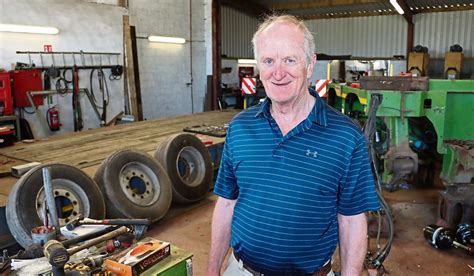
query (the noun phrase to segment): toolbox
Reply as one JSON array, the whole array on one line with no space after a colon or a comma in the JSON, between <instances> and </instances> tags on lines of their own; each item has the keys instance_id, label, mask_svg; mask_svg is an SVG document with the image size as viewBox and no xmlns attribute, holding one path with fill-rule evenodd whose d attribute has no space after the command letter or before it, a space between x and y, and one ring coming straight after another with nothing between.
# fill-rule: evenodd
<instances>
[{"instance_id":1,"label":"toolbox","mask_svg":"<svg viewBox=\"0 0 474 276\"><path fill-rule=\"evenodd\" d=\"M137 243L128 249L104 261L105 269L118 275L123 276L141 275L145 271L149 269L166 257L170 255L171 252L169 243L149 237L147 237Z\"/></svg>"},{"instance_id":2,"label":"toolbox","mask_svg":"<svg viewBox=\"0 0 474 276\"><path fill-rule=\"evenodd\" d=\"M13 81L13 85L12 87L14 98L14 105L17 107L27 107L32 106L28 99L27 92L32 91L42 91L42 86L41 71L38 69L30 69L28 70L18 70L10 71L10 75ZM43 105L43 96L32 96L32 99L35 106Z\"/></svg>"},{"instance_id":3,"label":"toolbox","mask_svg":"<svg viewBox=\"0 0 474 276\"><path fill-rule=\"evenodd\" d=\"M14 113L13 104L12 92L11 91L10 74L7 72L0 72L0 116L11 115L15 114Z\"/></svg>"},{"instance_id":4,"label":"toolbox","mask_svg":"<svg viewBox=\"0 0 474 276\"><path fill-rule=\"evenodd\" d=\"M14 130L8 127L0 127L0 147L4 147L13 145L16 139Z\"/></svg>"}]
</instances>

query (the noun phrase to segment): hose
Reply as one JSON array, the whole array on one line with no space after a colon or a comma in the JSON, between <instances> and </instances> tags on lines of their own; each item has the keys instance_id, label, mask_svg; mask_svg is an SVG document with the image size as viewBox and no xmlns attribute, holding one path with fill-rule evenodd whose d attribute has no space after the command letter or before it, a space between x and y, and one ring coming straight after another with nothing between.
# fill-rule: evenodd
<instances>
[{"instance_id":1,"label":"hose","mask_svg":"<svg viewBox=\"0 0 474 276\"><path fill-rule=\"evenodd\" d=\"M103 104L105 101L105 108L109 103L109 92L108 88L107 79L101 67L97 70L97 76L99 83L99 88L102 95L102 100ZM96 97L95 97L93 85L94 71L95 73L96 69L92 69L90 75L90 91L92 96L93 102L94 105L99 109L104 109L104 103L101 107L98 103L98 101Z\"/></svg>"},{"instance_id":2,"label":"hose","mask_svg":"<svg viewBox=\"0 0 474 276\"><path fill-rule=\"evenodd\" d=\"M375 136L376 128L376 112L381 103L381 95L372 93L368 117L363 128L364 135L369 143L368 150L371 163L371 167L374 174L374 178L376 185L376 192L381 204L381 210L377 211L379 222L377 234L377 250L376 254L367 253L366 266L369 268L378 269L383 267L383 263L390 251L393 242L394 228L392 214L390 207L384 198L382 192L382 187L379 172L378 174L377 158L374 146L373 140ZM380 249L381 218L384 212L388 225L388 237L387 241L382 249Z\"/></svg>"}]
</instances>

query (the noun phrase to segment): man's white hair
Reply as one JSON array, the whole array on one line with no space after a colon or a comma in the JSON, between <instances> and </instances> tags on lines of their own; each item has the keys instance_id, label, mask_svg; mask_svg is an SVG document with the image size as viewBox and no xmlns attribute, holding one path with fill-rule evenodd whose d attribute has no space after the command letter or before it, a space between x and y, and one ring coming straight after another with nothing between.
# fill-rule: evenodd
<instances>
[{"instance_id":1,"label":"man's white hair","mask_svg":"<svg viewBox=\"0 0 474 276\"><path fill-rule=\"evenodd\" d=\"M306 65L310 65L312 57L315 53L315 47L314 38L312 34L305 25L303 21L294 16L290 15L268 15L264 20L259 26L257 30L254 34L252 41L255 59L258 61L258 54L257 41L258 35L268 28L277 23L292 24L296 26L303 32L304 36L304 51L305 55Z\"/></svg>"}]
</instances>

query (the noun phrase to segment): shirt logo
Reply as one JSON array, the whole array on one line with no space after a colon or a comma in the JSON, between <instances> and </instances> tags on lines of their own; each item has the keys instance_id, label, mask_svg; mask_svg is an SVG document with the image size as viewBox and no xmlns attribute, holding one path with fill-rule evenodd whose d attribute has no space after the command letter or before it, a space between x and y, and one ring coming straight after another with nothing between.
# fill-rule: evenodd
<instances>
[{"instance_id":1,"label":"shirt logo","mask_svg":"<svg viewBox=\"0 0 474 276\"><path fill-rule=\"evenodd\" d=\"M307 149L306 154L306 156L311 156L315 158L318 156L318 152L316 150L314 151L309 150L311 149Z\"/></svg>"}]
</instances>

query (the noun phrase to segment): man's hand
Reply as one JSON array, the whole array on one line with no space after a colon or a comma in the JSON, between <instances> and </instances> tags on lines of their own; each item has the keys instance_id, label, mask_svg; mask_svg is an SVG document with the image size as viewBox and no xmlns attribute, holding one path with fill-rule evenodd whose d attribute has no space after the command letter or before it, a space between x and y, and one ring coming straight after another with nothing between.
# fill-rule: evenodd
<instances>
[{"instance_id":1,"label":"man's hand","mask_svg":"<svg viewBox=\"0 0 474 276\"><path fill-rule=\"evenodd\" d=\"M365 213L350 216L338 215L339 231L339 247L341 262L341 275L344 276L361 275L363 264L367 250L367 218Z\"/></svg>"},{"instance_id":2,"label":"man's hand","mask_svg":"<svg viewBox=\"0 0 474 276\"><path fill-rule=\"evenodd\" d=\"M220 270L224 259L228 249L231 235L231 225L233 214L234 207L237 200L231 200L219 197L216 203L213 215L212 224L211 249L209 254L208 271L207 276L216 276L220 275Z\"/></svg>"}]
</instances>

